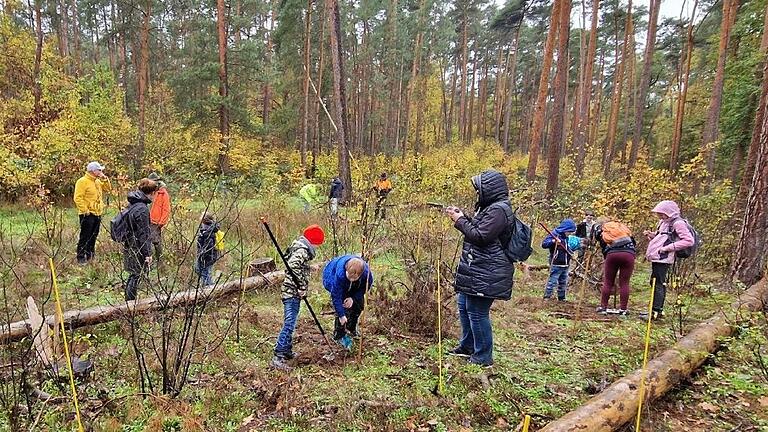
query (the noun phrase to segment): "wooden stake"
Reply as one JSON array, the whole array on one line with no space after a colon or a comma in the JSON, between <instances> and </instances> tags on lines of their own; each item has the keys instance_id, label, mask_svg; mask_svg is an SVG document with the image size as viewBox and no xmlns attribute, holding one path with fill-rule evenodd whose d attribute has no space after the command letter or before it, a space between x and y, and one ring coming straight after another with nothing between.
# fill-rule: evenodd
<instances>
[{"instance_id":1,"label":"wooden stake","mask_svg":"<svg viewBox=\"0 0 768 432\"><path fill-rule=\"evenodd\" d=\"M647 371L648 357L649 345L650 341L651 323L653 314L652 309L656 285L656 280L655 277L652 281L652 287L648 310L648 316L646 330L645 343L643 359L643 364L641 377L639 385L639 397L637 415L636 419L635 432L639 432L640 430L641 413L645 390L645 383Z\"/></svg>"}]
</instances>

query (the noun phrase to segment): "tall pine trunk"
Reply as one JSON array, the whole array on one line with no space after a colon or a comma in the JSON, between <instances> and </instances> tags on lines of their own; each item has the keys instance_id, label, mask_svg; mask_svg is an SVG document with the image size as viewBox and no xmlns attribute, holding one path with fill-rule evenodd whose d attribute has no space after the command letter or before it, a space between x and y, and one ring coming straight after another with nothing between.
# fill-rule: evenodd
<instances>
[{"instance_id":1,"label":"tall pine trunk","mask_svg":"<svg viewBox=\"0 0 768 432\"><path fill-rule=\"evenodd\" d=\"M300 156L302 169L307 177L308 172L307 162L307 157L310 101L309 97L311 58L311 30L312 6L313 0L308 0L305 15L304 54L303 63L304 69L303 92L302 129L302 134L300 148Z\"/></svg>"},{"instance_id":2,"label":"tall pine trunk","mask_svg":"<svg viewBox=\"0 0 768 432\"><path fill-rule=\"evenodd\" d=\"M723 0L723 16L721 24L719 47L718 48L718 59L715 76L711 91L710 103L702 136L702 151L706 156L706 169L710 176L713 174L716 151L716 149L712 147L718 138L719 130L719 123L723 92L725 67L727 56L727 51L732 27L735 21L739 4L738 0Z\"/></svg>"},{"instance_id":3,"label":"tall pine trunk","mask_svg":"<svg viewBox=\"0 0 768 432\"><path fill-rule=\"evenodd\" d=\"M139 174L142 170L143 160L145 150L146 128L146 100L148 91L149 67L149 34L152 11L152 7L151 0L146 0L142 14L142 21L139 38L139 62L137 75L138 121L138 144L135 155L134 164L135 174Z\"/></svg>"},{"instance_id":4,"label":"tall pine trunk","mask_svg":"<svg viewBox=\"0 0 768 432\"><path fill-rule=\"evenodd\" d=\"M687 100L688 85L689 81L693 48L693 25L699 0L694 0L691 18L688 24L686 36L686 49L681 60L682 65L681 72L678 82L679 92L676 107L676 112L673 133L673 138L670 153L669 169L676 172L679 161L679 154L682 138L682 131L685 112L685 107Z\"/></svg>"},{"instance_id":5,"label":"tall pine trunk","mask_svg":"<svg viewBox=\"0 0 768 432\"><path fill-rule=\"evenodd\" d=\"M748 285L754 284L764 276L768 251L768 198L768 116L763 115L759 140L760 146L756 157L754 170L752 174L751 187L748 196L740 235L731 269L731 276ZM768 79L768 67L764 67L763 88L766 88ZM761 104L764 113L766 109L767 98L762 98Z\"/></svg>"},{"instance_id":6,"label":"tall pine trunk","mask_svg":"<svg viewBox=\"0 0 768 432\"><path fill-rule=\"evenodd\" d=\"M563 0L559 14L558 27L557 68L554 85L554 102L548 152L548 173L546 189L548 195L552 196L558 188L560 161L562 152L567 98L567 82L569 63L569 45L570 23L571 0Z\"/></svg>"},{"instance_id":7,"label":"tall pine trunk","mask_svg":"<svg viewBox=\"0 0 768 432\"><path fill-rule=\"evenodd\" d=\"M42 96L41 77L41 65L42 57L43 39L41 5L42 0L35 0L34 17L36 41L35 57L34 62L34 72L33 70L34 80L33 94L34 100L34 111L38 116L41 111L41 100Z\"/></svg>"},{"instance_id":8,"label":"tall pine trunk","mask_svg":"<svg viewBox=\"0 0 768 432\"><path fill-rule=\"evenodd\" d=\"M336 133L338 144L338 158L339 176L344 186L343 199L347 200L351 196L352 188L349 147L347 140L348 131L346 101L345 80L344 71L341 27L338 0L325 0L330 27L330 50L333 73L334 101L334 109L336 125Z\"/></svg>"},{"instance_id":9,"label":"tall pine trunk","mask_svg":"<svg viewBox=\"0 0 768 432\"><path fill-rule=\"evenodd\" d=\"M629 0L623 43L621 53L617 46L616 55L616 71L614 75L613 92L608 122L607 141L604 150L603 166L604 170L603 173L604 177L608 178L611 171L611 167L616 151L616 137L618 120L622 96L623 96L624 72L628 60L629 50L629 37L632 30L632 0Z\"/></svg>"},{"instance_id":10,"label":"tall pine trunk","mask_svg":"<svg viewBox=\"0 0 768 432\"><path fill-rule=\"evenodd\" d=\"M218 159L220 172L226 175L229 171L229 162L228 158L229 146L229 137L230 131L228 103L228 79L227 56L227 33L226 10L224 0L217 0L217 32L218 36L219 82L219 92L220 102L218 110L219 112L219 124L220 142L219 155Z\"/></svg>"},{"instance_id":11,"label":"tall pine trunk","mask_svg":"<svg viewBox=\"0 0 768 432\"><path fill-rule=\"evenodd\" d=\"M564 0L555 0L552 9L550 20L550 25L545 44L541 72L531 128L531 137L528 151L529 157L526 179L530 182L535 180L540 149L540 143L544 127L544 116L546 108L546 102L549 86L549 78L553 58L554 44L557 37L559 17L559 13Z\"/></svg>"},{"instance_id":12,"label":"tall pine trunk","mask_svg":"<svg viewBox=\"0 0 768 432\"><path fill-rule=\"evenodd\" d=\"M516 90L516 69L520 34L522 25L518 25L516 30L512 49L514 50L512 56L510 70L507 75L506 94L505 98L504 119L503 148L505 152L509 152L510 148L509 142L511 127L511 123L512 105L514 93Z\"/></svg>"},{"instance_id":13,"label":"tall pine trunk","mask_svg":"<svg viewBox=\"0 0 768 432\"><path fill-rule=\"evenodd\" d=\"M636 165L640 144L643 127L644 113L646 105L649 88L651 68L655 49L657 26L661 0L650 0L649 20L643 64L639 85L637 91L637 97L635 107L634 128L628 166L631 170Z\"/></svg>"},{"instance_id":14,"label":"tall pine trunk","mask_svg":"<svg viewBox=\"0 0 768 432\"><path fill-rule=\"evenodd\" d=\"M768 4L764 13L764 25L760 48L761 61L760 66L760 75L762 78L762 87L754 122L752 134L745 167L742 176L736 202L736 209L739 214L742 212L745 206L758 154L760 147L761 130L766 107L768 103L768 79L765 78L768 74Z\"/></svg>"},{"instance_id":15,"label":"tall pine trunk","mask_svg":"<svg viewBox=\"0 0 768 432\"><path fill-rule=\"evenodd\" d=\"M589 138L589 115L592 97L593 70L596 56L598 15L599 7L599 0L593 0L592 6L591 23L587 53L584 63L584 75L580 79L582 85L582 89L579 94L580 102L579 107L578 124L574 138L577 157L576 158L576 167L577 173L581 174L585 165L586 149L586 143Z\"/></svg>"}]
</instances>

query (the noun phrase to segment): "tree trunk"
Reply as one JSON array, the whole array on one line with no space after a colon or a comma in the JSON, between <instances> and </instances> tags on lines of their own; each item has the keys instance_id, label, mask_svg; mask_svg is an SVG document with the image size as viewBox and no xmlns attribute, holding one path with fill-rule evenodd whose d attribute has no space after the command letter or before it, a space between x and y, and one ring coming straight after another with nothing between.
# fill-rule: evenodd
<instances>
[{"instance_id":1,"label":"tree trunk","mask_svg":"<svg viewBox=\"0 0 768 432\"><path fill-rule=\"evenodd\" d=\"M81 50L80 37L79 14L76 0L70 0L70 6L72 13L72 27L74 47L74 67L75 75L79 76L81 69Z\"/></svg>"},{"instance_id":2,"label":"tree trunk","mask_svg":"<svg viewBox=\"0 0 768 432\"><path fill-rule=\"evenodd\" d=\"M35 24L36 46L34 64L34 72L33 70L34 80L33 94L34 98L34 111L36 115L40 115L41 111L42 85L41 87L41 66L43 42L42 20L41 11L41 0L35 0L34 19Z\"/></svg>"},{"instance_id":3,"label":"tree trunk","mask_svg":"<svg viewBox=\"0 0 768 432\"><path fill-rule=\"evenodd\" d=\"M62 58L66 58L69 54L69 44L68 40L69 28L69 19L68 14L69 14L67 2L66 0L59 1L60 19L60 30L58 34L59 38L59 48L60 54Z\"/></svg>"},{"instance_id":4,"label":"tree trunk","mask_svg":"<svg viewBox=\"0 0 768 432\"><path fill-rule=\"evenodd\" d=\"M553 58L554 44L557 37L559 17L562 2L567 0L555 0L552 9L549 28L545 44L538 90L534 111L531 129L531 137L528 151L529 155L529 159L526 178L529 183L535 181L540 148L540 142L542 137L544 122L544 117L549 85L549 76Z\"/></svg>"},{"instance_id":5,"label":"tree trunk","mask_svg":"<svg viewBox=\"0 0 768 432\"><path fill-rule=\"evenodd\" d=\"M693 49L693 24L698 4L698 0L694 0L691 18L688 25L686 40L686 50L684 56L681 60L683 65L681 76L679 80L679 90L673 134L673 140L670 155L669 169L676 172L679 160L679 153L682 137L682 130L686 104ZM724 0L727 4L728 0Z\"/></svg>"},{"instance_id":6,"label":"tree trunk","mask_svg":"<svg viewBox=\"0 0 768 432\"><path fill-rule=\"evenodd\" d=\"M750 284L763 277L765 270L768 253L768 203L768 116L763 114L758 140L759 144L752 173L745 172L744 176L751 175L751 185L747 198L741 230L741 234L737 245L734 259L732 263L731 276L746 284ZM758 111L768 109L768 98L764 92L768 86L768 62L764 61L763 70L763 92Z\"/></svg>"},{"instance_id":7,"label":"tree trunk","mask_svg":"<svg viewBox=\"0 0 768 432\"><path fill-rule=\"evenodd\" d=\"M458 127L459 131L459 140L464 142L464 135L466 128L467 85L468 77L468 65L469 61L468 56L468 22L469 18L465 7L463 12L462 35L462 42L460 66L461 68L461 78L458 91L460 90Z\"/></svg>"},{"instance_id":8,"label":"tree trunk","mask_svg":"<svg viewBox=\"0 0 768 432\"><path fill-rule=\"evenodd\" d=\"M224 0L217 0L217 31L218 35L219 83L219 94L220 100L219 109L219 122L220 142L219 155L218 159L220 172L226 175L229 171L229 161L228 157L229 147L229 129L228 92L227 40L227 35L226 10Z\"/></svg>"},{"instance_id":9,"label":"tree trunk","mask_svg":"<svg viewBox=\"0 0 768 432\"><path fill-rule=\"evenodd\" d=\"M311 59L311 30L312 6L313 0L308 0L305 15L304 55L303 61L304 70L303 93L302 128L302 135L300 147L300 155L301 165L306 177L309 173L307 165L307 157L309 120L310 102L309 96Z\"/></svg>"},{"instance_id":10,"label":"tree trunk","mask_svg":"<svg viewBox=\"0 0 768 432\"><path fill-rule=\"evenodd\" d=\"M764 279L742 294L736 302L732 304L728 316L724 310L697 326L671 348L663 352L648 362L646 370L639 369L618 380L584 404L557 420L546 425L540 432L572 432L576 431L609 432L621 429L623 425L636 418L640 395L640 384L644 377L645 389L644 400L648 402L659 398L698 368L720 345L720 341L729 337L737 330L737 322L732 319L732 315L739 316L748 312L761 310L768 299L768 283ZM654 430L653 426L644 430Z\"/></svg>"},{"instance_id":11,"label":"tree trunk","mask_svg":"<svg viewBox=\"0 0 768 432\"><path fill-rule=\"evenodd\" d=\"M719 128L719 123L723 92L725 67L727 56L727 49L730 37L731 30L735 21L739 5L739 0L723 0L723 16L721 24L720 37L718 52L718 59L714 81L712 86L709 106L702 136L702 145L701 150L706 156L706 170L710 177L713 175L716 150L712 145L718 140Z\"/></svg>"},{"instance_id":12,"label":"tree trunk","mask_svg":"<svg viewBox=\"0 0 768 432\"><path fill-rule=\"evenodd\" d=\"M578 124L574 138L577 157L576 160L576 169L578 174L582 174L585 163L586 153L586 142L589 137L589 115L592 98L593 68L595 62L597 42L597 28L598 22L599 0L593 0L592 6L591 25L588 48L585 61L584 76L579 78L583 85L579 95L580 99Z\"/></svg>"},{"instance_id":13,"label":"tree trunk","mask_svg":"<svg viewBox=\"0 0 768 432\"><path fill-rule=\"evenodd\" d=\"M506 75L509 71L510 60L511 56L511 50L507 53L505 62L504 59L504 50L501 46L498 53L496 82L493 99L494 101L494 133L495 139L498 144L502 144L501 123L503 113L504 99L506 92L505 83L506 85ZM503 66L501 65L504 60Z\"/></svg>"},{"instance_id":14,"label":"tree trunk","mask_svg":"<svg viewBox=\"0 0 768 432\"><path fill-rule=\"evenodd\" d=\"M330 50L333 73L334 99L334 106L336 126L336 132L338 143L338 154L339 176L344 186L343 199L348 200L351 195L352 189L349 148L347 140L348 135L345 84L341 27L338 0L326 0L326 6L330 27Z\"/></svg>"},{"instance_id":15,"label":"tree trunk","mask_svg":"<svg viewBox=\"0 0 768 432\"><path fill-rule=\"evenodd\" d=\"M520 34L522 25L518 25L513 42L513 51L511 62L510 71L508 72L506 88L506 98L505 103L503 147L506 154L510 150L509 141L511 126L511 118L513 97L516 90L516 71L518 52Z\"/></svg>"},{"instance_id":16,"label":"tree trunk","mask_svg":"<svg viewBox=\"0 0 768 432\"><path fill-rule=\"evenodd\" d=\"M473 131L475 103L476 78L477 70L478 53L475 51L472 66L472 76L470 84L469 99L469 107L466 116L467 118L464 124L466 128L464 131L465 142L469 144L472 142L473 135Z\"/></svg>"},{"instance_id":17,"label":"tree trunk","mask_svg":"<svg viewBox=\"0 0 768 432\"><path fill-rule=\"evenodd\" d=\"M617 41L616 60L616 70L614 75L613 92L608 122L607 141L604 151L603 166L604 170L603 174L605 178L609 177L611 171L611 167L616 151L616 134L619 114L623 90L624 78L624 70L628 59L629 47L629 36L632 29L632 0L629 1L622 49L620 54Z\"/></svg>"},{"instance_id":18,"label":"tree trunk","mask_svg":"<svg viewBox=\"0 0 768 432\"><path fill-rule=\"evenodd\" d=\"M141 314L165 310L170 307L180 307L241 294L244 290L249 291L279 286L285 278L285 273L281 271L273 271L258 276L235 280L211 286L175 293L168 302L163 298L158 298L153 295L133 301L118 303L118 305L101 305L81 310L71 310L63 313L63 321L67 329L74 329L118 320L134 314ZM7 344L21 339L41 330L31 327L28 320L4 324L0 328L0 344ZM51 326L60 325L56 315L50 315L45 318L46 325ZM316 265L315 270L320 267Z\"/></svg>"},{"instance_id":19,"label":"tree trunk","mask_svg":"<svg viewBox=\"0 0 768 432\"><path fill-rule=\"evenodd\" d=\"M483 77L480 83L479 96L479 102L478 119L476 123L476 135L482 139L486 138L487 134L486 123L488 93L488 75L489 63L487 57L483 64Z\"/></svg>"},{"instance_id":20,"label":"tree trunk","mask_svg":"<svg viewBox=\"0 0 768 432\"><path fill-rule=\"evenodd\" d=\"M603 105L604 99L604 83L605 75L604 77L605 65L605 53L601 51L599 65L600 63L599 71L597 75L598 76L596 100L594 102L594 106L590 108L593 112L590 116L588 144L591 147L597 140L599 130L602 120Z\"/></svg>"},{"instance_id":21,"label":"tree trunk","mask_svg":"<svg viewBox=\"0 0 768 432\"><path fill-rule=\"evenodd\" d=\"M636 165L643 127L644 113L646 105L649 88L651 68L655 49L657 26L661 0L650 0L649 11L650 15L645 48L643 66L640 79L635 107L634 126L628 168L631 169Z\"/></svg>"},{"instance_id":22,"label":"tree trunk","mask_svg":"<svg viewBox=\"0 0 768 432\"><path fill-rule=\"evenodd\" d=\"M447 143L451 143L452 139L453 126L454 122L455 101L456 97L456 93L458 90L456 86L457 76L455 72L452 74L451 89L451 93L450 106L448 115L447 130ZM461 139L461 137L458 138Z\"/></svg>"},{"instance_id":23,"label":"tree trunk","mask_svg":"<svg viewBox=\"0 0 768 432\"><path fill-rule=\"evenodd\" d=\"M760 66L760 75L762 79L762 87L754 122L752 134L745 167L742 176L736 202L736 206L737 214L740 216L745 207L755 167L756 161L760 147L761 130L766 107L768 103L768 74L768 6L767 4L764 15L764 24L760 50L760 55L762 59Z\"/></svg>"},{"instance_id":24,"label":"tree trunk","mask_svg":"<svg viewBox=\"0 0 768 432\"><path fill-rule=\"evenodd\" d=\"M569 63L569 46L570 24L571 0L562 0L558 21L557 69L554 84L554 101L548 151L548 173L546 191L549 196L553 196L558 186L560 162L563 144L563 134L565 122L567 95L567 82Z\"/></svg>"},{"instance_id":25,"label":"tree trunk","mask_svg":"<svg viewBox=\"0 0 768 432\"><path fill-rule=\"evenodd\" d=\"M139 38L139 62L137 76L137 80L138 118L138 144L134 161L134 174L139 176L142 171L145 148L146 130L146 101L148 89L149 47L149 34L152 11L152 7L151 0L147 0L142 11L142 21Z\"/></svg>"},{"instance_id":26,"label":"tree trunk","mask_svg":"<svg viewBox=\"0 0 768 432\"><path fill-rule=\"evenodd\" d=\"M271 79L273 51L273 34L275 23L277 18L275 8L273 7L270 13L270 27L267 36L267 42L265 56L265 65L268 72L267 73L266 81L263 88L262 115L262 121L264 126L268 126L270 122L270 118L272 95Z\"/></svg>"}]
</instances>

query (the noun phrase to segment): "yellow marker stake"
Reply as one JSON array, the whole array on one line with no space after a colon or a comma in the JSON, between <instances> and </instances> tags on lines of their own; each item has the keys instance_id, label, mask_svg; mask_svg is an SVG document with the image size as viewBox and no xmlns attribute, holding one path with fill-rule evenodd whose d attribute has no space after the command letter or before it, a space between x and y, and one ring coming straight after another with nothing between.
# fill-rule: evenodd
<instances>
[{"instance_id":1,"label":"yellow marker stake","mask_svg":"<svg viewBox=\"0 0 768 432\"><path fill-rule=\"evenodd\" d=\"M78 432L84 432L84 428L82 424L79 407L71 360L68 345L61 304L56 274L54 266L53 259L49 257L49 262L52 278L56 304L57 308L57 312L61 326L62 337L63 341L66 359L70 377L70 383L74 405L76 413L76 417L78 424Z\"/></svg>"},{"instance_id":2,"label":"yellow marker stake","mask_svg":"<svg viewBox=\"0 0 768 432\"><path fill-rule=\"evenodd\" d=\"M443 384L443 360L441 315L441 291L440 268L440 260L438 259L436 267L437 273L437 322L438 326L437 330L438 340L438 366L439 372L438 393L442 394L444 385Z\"/></svg>"},{"instance_id":3,"label":"yellow marker stake","mask_svg":"<svg viewBox=\"0 0 768 432\"><path fill-rule=\"evenodd\" d=\"M651 297L649 302L648 313L643 360L643 365L639 390L639 396L638 409L637 413L635 431L640 432L640 426L642 406L644 398L645 386L650 338L651 324L653 312L652 309L653 301L656 285L656 280L655 277L652 281Z\"/></svg>"},{"instance_id":4,"label":"yellow marker stake","mask_svg":"<svg viewBox=\"0 0 768 432\"><path fill-rule=\"evenodd\" d=\"M522 431L523 432L528 432L530 427L531 418L530 415L525 414Z\"/></svg>"}]
</instances>

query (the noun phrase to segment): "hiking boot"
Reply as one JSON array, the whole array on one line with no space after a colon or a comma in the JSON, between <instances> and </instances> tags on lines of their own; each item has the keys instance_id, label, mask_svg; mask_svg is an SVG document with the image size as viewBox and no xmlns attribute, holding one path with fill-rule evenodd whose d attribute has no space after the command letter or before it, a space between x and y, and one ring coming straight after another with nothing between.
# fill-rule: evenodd
<instances>
[{"instance_id":1,"label":"hiking boot","mask_svg":"<svg viewBox=\"0 0 768 432\"><path fill-rule=\"evenodd\" d=\"M352 338L359 338L361 337L361 333L357 330L356 329L354 330L349 330L348 333Z\"/></svg>"},{"instance_id":2,"label":"hiking boot","mask_svg":"<svg viewBox=\"0 0 768 432\"><path fill-rule=\"evenodd\" d=\"M603 315L607 315L607 308L601 306L601 307L596 308L596 313L599 314Z\"/></svg>"},{"instance_id":3,"label":"hiking boot","mask_svg":"<svg viewBox=\"0 0 768 432\"><path fill-rule=\"evenodd\" d=\"M562 298L558 298L558 301L561 302L566 303L567 301L568 300L564 297Z\"/></svg>"},{"instance_id":4,"label":"hiking boot","mask_svg":"<svg viewBox=\"0 0 768 432\"><path fill-rule=\"evenodd\" d=\"M664 318L664 315L662 311L653 311L652 316L652 320L660 320Z\"/></svg>"},{"instance_id":5,"label":"hiking boot","mask_svg":"<svg viewBox=\"0 0 768 432\"><path fill-rule=\"evenodd\" d=\"M621 317L627 317L629 314L627 309L619 309L617 315Z\"/></svg>"},{"instance_id":6,"label":"hiking boot","mask_svg":"<svg viewBox=\"0 0 768 432\"><path fill-rule=\"evenodd\" d=\"M446 352L447 355L460 357L465 358L469 358L471 355L471 353L463 350L459 347L457 347L453 349Z\"/></svg>"},{"instance_id":7,"label":"hiking boot","mask_svg":"<svg viewBox=\"0 0 768 432\"><path fill-rule=\"evenodd\" d=\"M291 370L291 367L286 364L286 360L284 357L278 356L274 356L271 361L270 364L271 367L277 370L286 371L286 372Z\"/></svg>"},{"instance_id":8,"label":"hiking boot","mask_svg":"<svg viewBox=\"0 0 768 432\"><path fill-rule=\"evenodd\" d=\"M468 358L468 364L470 364L482 367L482 368L487 369L491 368L493 366L493 362L492 361L488 363L481 362L477 360L473 357Z\"/></svg>"},{"instance_id":9,"label":"hiking boot","mask_svg":"<svg viewBox=\"0 0 768 432\"><path fill-rule=\"evenodd\" d=\"M550 295L544 295L543 298L543 300L548 300L552 298L552 296Z\"/></svg>"},{"instance_id":10,"label":"hiking boot","mask_svg":"<svg viewBox=\"0 0 768 432\"><path fill-rule=\"evenodd\" d=\"M281 353L280 357L281 357L286 360L291 360L297 357L298 354L295 352L291 351L287 353Z\"/></svg>"}]
</instances>

